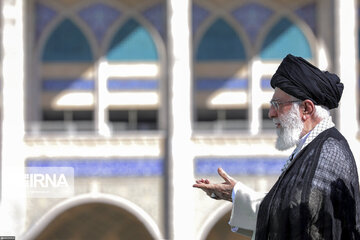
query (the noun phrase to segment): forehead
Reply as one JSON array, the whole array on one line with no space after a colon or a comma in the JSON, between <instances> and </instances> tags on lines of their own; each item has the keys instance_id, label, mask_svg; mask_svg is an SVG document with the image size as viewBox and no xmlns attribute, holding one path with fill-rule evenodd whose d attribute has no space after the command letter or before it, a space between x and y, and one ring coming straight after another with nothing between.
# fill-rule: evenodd
<instances>
[{"instance_id":1,"label":"forehead","mask_svg":"<svg viewBox=\"0 0 360 240\"><path fill-rule=\"evenodd\" d=\"M291 98L291 96L279 88L276 87L274 91L274 93L272 99L273 100L287 100Z\"/></svg>"}]
</instances>

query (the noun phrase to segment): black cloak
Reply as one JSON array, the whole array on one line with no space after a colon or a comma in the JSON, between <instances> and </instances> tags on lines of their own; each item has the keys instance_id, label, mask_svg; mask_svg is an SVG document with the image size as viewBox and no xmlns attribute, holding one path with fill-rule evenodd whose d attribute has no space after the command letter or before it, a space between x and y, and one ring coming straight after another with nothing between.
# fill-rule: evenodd
<instances>
[{"instance_id":1,"label":"black cloak","mask_svg":"<svg viewBox=\"0 0 360 240\"><path fill-rule=\"evenodd\" d=\"M309 239L341 239L345 240L360 239L360 198L358 174L354 158L346 140L335 128L331 128L321 133L303 149L299 153L292 161L289 167L284 171L270 191L263 200L259 208L256 230L256 240L278 239L284 240Z\"/></svg>"}]
</instances>

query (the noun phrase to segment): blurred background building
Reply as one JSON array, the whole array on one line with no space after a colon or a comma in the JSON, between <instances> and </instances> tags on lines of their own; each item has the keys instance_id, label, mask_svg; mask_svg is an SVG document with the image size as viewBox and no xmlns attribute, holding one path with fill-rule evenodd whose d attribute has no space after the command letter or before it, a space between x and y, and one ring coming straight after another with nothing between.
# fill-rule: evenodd
<instances>
[{"instance_id":1,"label":"blurred background building","mask_svg":"<svg viewBox=\"0 0 360 240\"><path fill-rule=\"evenodd\" d=\"M259 191L267 191L276 180L284 162L291 151L279 152L274 147L276 136L272 122L267 117L272 91L269 81L283 57L290 53L305 58L322 69L337 73L346 86L340 107L332 113L336 125L349 141L357 161L359 160L358 71L358 1L351 0L104 0L1 0L1 7L1 171L1 235L15 235L20 239L243 239L230 231L227 224L232 203L212 200L199 190L191 188L195 178L207 178L220 183L216 170L221 166L237 179ZM22 178L25 167L40 167L73 167L75 176L73 196L66 198L29 198Z\"/></svg>"}]
</instances>

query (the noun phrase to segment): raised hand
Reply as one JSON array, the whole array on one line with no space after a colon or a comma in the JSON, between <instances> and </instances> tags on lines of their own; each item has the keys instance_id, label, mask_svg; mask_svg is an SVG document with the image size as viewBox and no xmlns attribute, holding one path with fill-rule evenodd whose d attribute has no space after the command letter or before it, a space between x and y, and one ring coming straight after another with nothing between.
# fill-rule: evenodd
<instances>
[{"instance_id":1,"label":"raised hand","mask_svg":"<svg viewBox=\"0 0 360 240\"><path fill-rule=\"evenodd\" d=\"M232 201L232 192L233 188L236 183L236 180L234 179L225 172L222 168L218 168L218 174L226 181L222 183L212 184L208 179L204 179L196 180L196 184L193 185L193 187L202 189L207 195L214 199Z\"/></svg>"}]
</instances>

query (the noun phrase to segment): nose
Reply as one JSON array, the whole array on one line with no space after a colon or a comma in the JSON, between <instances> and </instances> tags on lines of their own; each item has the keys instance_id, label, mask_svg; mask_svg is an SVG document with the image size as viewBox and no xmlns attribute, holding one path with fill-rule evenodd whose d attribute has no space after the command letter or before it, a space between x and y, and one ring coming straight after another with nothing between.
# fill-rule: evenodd
<instances>
[{"instance_id":1,"label":"nose","mask_svg":"<svg viewBox=\"0 0 360 240\"><path fill-rule=\"evenodd\" d=\"M270 110L269 108L268 116L270 119L278 117L277 116L277 112L275 108L271 105L270 106Z\"/></svg>"}]
</instances>

